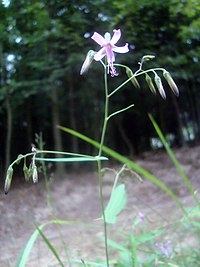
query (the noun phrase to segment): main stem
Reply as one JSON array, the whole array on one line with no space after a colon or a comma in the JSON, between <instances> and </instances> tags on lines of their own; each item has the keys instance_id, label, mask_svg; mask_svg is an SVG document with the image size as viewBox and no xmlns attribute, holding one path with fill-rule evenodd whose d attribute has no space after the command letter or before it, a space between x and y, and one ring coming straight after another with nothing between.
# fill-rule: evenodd
<instances>
[{"instance_id":1,"label":"main stem","mask_svg":"<svg viewBox=\"0 0 200 267\"><path fill-rule=\"evenodd\" d=\"M102 168L101 164L101 160L98 160L98 170L99 184L99 188L101 207L103 220L104 226L104 240L105 244L106 260L107 267L109 267L109 255L108 251L107 232L107 226L104 208L103 189L103 179L101 170ZM102 131L100 145L98 155L99 157L102 156L102 150L105 138L106 131L107 127L108 117L108 110L109 102L108 93L107 74L107 68L108 67L104 66L104 77L105 95L105 103L104 118Z\"/></svg>"}]
</instances>

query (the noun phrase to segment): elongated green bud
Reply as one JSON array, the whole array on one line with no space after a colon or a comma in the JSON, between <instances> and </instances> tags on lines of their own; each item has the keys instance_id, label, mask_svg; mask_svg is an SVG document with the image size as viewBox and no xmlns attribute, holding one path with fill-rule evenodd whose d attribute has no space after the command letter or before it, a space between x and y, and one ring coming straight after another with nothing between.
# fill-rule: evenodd
<instances>
[{"instance_id":1,"label":"elongated green bud","mask_svg":"<svg viewBox=\"0 0 200 267\"><path fill-rule=\"evenodd\" d=\"M32 167L32 173L33 183L37 183L38 181L38 173L37 168L35 164L33 164Z\"/></svg>"},{"instance_id":2,"label":"elongated green bud","mask_svg":"<svg viewBox=\"0 0 200 267\"><path fill-rule=\"evenodd\" d=\"M143 56L142 60L145 61L151 60L155 58L155 56L153 55L147 55Z\"/></svg>"},{"instance_id":3,"label":"elongated green bud","mask_svg":"<svg viewBox=\"0 0 200 267\"><path fill-rule=\"evenodd\" d=\"M140 86L137 80L133 75L133 72L130 70L132 69L126 68L126 73L129 79L130 78L132 77L131 81L134 86L134 87L139 88L140 88Z\"/></svg>"},{"instance_id":4,"label":"elongated green bud","mask_svg":"<svg viewBox=\"0 0 200 267\"><path fill-rule=\"evenodd\" d=\"M5 182L4 189L5 194L7 194L10 188L12 180L13 174L13 169L10 165L7 171L6 178Z\"/></svg>"},{"instance_id":5,"label":"elongated green bud","mask_svg":"<svg viewBox=\"0 0 200 267\"><path fill-rule=\"evenodd\" d=\"M164 71L163 74L164 77L168 83L171 89L176 96L179 96L179 92L178 88L173 79L171 75L168 71Z\"/></svg>"},{"instance_id":6,"label":"elongated green bud","mask_svg":"<svg viewBox=\"0 0 200 267\"><path fill-rule=\"evenodd\" d=\"M16 164L19 165L21 161L21 160L23 157L22 153L21 155L20 153L17 158Z\"/></svg>"},{"instance_id":7,"label":"elongated green bud","mask_svg":"<svg viewBox=\"0 0 200 267\"><path fill-rule=\"evenodd\" d=\"M24 163L23 168L24 177L26 182L28 182L30 177L29 172L28 166L27 168L25 161Z\"/></svg>"},{"instance_id":8,"label":"elongated green bud","mask_svg":"<svg viewBox=\"0 0 200 267\"><path fill-rule=\"evenodd\" d=\"M145 75L145 79L150 89L153 94L156 94L156 90L152 80L150 76L146 73Z\"/></svg>"},{"instance_id":9,"label":"elongated green bud","mask_svg":"<svg viewBox=\"0 0 200 267\"><path fill-rule=\"evenodd\" d=\"M163 99L166 99L166 96L162 83L161 79L156 73L155 76L154 80L158 89L159 92Z\"/></svg>"},{"instance_id":10,"label":"elongated green bud","mask_svg":"<svg viewBox=\"0 0 200 267\"><path fill-rule=\"evenodd\" d=\"M84 62L81 68L80 75L82 75L87 72L94 58L94 56L96 53L95 51L91 50L89 50L87 54Z\"/></svg>"}]
</instances>

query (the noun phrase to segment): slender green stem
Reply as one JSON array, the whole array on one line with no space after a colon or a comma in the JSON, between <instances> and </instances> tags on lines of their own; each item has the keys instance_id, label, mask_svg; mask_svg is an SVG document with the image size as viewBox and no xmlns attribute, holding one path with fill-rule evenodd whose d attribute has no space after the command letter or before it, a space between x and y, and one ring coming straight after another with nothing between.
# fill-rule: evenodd
<instances>
[{"instance_id":1,"label":"slender green stem","mask_svg":"<svg viewBox=\"0 0 200 267\"><path fill-rule=\"evenodd\" d=\"M117 111L109 115L107 119L108 119L108 120L114 116L127 110L133 107L135 105L133 104L132 104L127 107Z\"/></svg>"},{"instance_id":2,"label":"slender green stem","mask_svg":"<svg viewBox=\"0 0 200 267\"><path fill-rule=\"evenodd\" d=\"M98 160L98 168L99 186L100 200L101 204L102 214L104 226L104 239L105 245L106 261L107 267L109 267L109 255L108 251L107 232L107 225L106 221L104 204L103 193L103 179L101 169L102 169L102 165L100 160ZM100 145L99 149L98 156L101 157L104 143L107 126L108 120L108 114L109 102L108 93L107 74L107 68L108 67L104 66L104 77L105 95L105 103L104 118L102 131Z\"/></svg>"},{"instance_id":3,"label":"slender green stem","mask_svg":"<svg viewBox=\"0 0 200 267\"><path fill-rule=\"evenodd\" d=\"M15 164L20 160L26 158L30 156L32 156L40 154L58 154L72 156L84 157L94 159L94 157L89 155L74 153L58 151L41 150L36 150L36 151L28 153L24 155L21 155L9 165L12 167ZM98 161L98 157L97 155L97 159Z\"/></svg>"}]
</instances>

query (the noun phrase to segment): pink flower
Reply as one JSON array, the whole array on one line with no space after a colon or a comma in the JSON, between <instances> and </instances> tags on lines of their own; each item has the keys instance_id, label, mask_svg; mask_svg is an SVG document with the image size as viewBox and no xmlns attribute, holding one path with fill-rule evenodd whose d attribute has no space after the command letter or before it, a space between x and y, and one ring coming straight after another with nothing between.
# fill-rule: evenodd
<instances>
[{"instance_id":1,"label":"pink flower","mask_svg":"<svg viewBox=\"0 0 200 267\"><path fill-rule=\"evenodd\" d=\"M103 39L103 37L98 33L96 31L91 38L101 46L102 48L95 54L94 59L97 61L101 60L106 55L109 68L108 67L108 72L110 71L112 77L118 75L114 66L113 65L114 60L115 62L115 57L114 52L121 53L126 53L129 51L128 44L127 42L126 45L122 47L118 47L114 45L117 43L121 36L121 32L120 29L116 30L115 29L113 30L114 34L111 40L111 34L107 32L106 32Z\"/></svg>"}]
</instances>

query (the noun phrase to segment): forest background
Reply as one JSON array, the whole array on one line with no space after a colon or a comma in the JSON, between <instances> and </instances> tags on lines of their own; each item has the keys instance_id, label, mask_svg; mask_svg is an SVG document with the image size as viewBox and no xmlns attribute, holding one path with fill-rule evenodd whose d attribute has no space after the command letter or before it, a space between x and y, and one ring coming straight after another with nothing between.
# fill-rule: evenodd
<instances>
[{"instance_id":1,"label":"forest background","mask_svg":"<svg viewBox=\"0 0 200 267\"><path fill-rule=\"evenodd\" d=\"M181 95L177 98L169 89L167 84L163 81L167 97L165 101L158 95L154 97L144 79L138 79L141 88L134 88L130 82L129 89L114 96L112 104L113 111L133 103L136 107L116 117L109 126L109 137L106 144L110 147L126 155L132 156L153 148L160 147L155 132L148 118L148 113L152 113L171 144L177 146L182 146L188 143L195 145L200 141L200 93L199 89L200 79L200 45L200 0L171 0L167 1L155 0L116 0L112 1L104 0L64 1L48 0L3 0L0 5L0 172L1 178L8 164L19 155L31 151L31 144L35 143L35 134L42 133L46 148L64 151L82 152L95 155L96 151L87 144L81 143L75 138L62 133L55 125L61 125L71 128L98 140L101 134L99 130L102 124L104 103L104 91L101 85L102 69L98 63L94 61L86 76L80 76L80 68L89 49L97 50L96 44L90 38L95 31L103 35L106 31L112 33L113 29L121 29L123 37L118 44L127 42L131 51L127 54L118 56L117 62L127 65L134 71L138 69L138 63L144 55L155 55L155 60L146 63L150 67L164 67L170 72L179 88ZM113 86L125 79L125 74L121 69L118 78L109 78L109 85Z\"/></svg>"}]
</instances>

